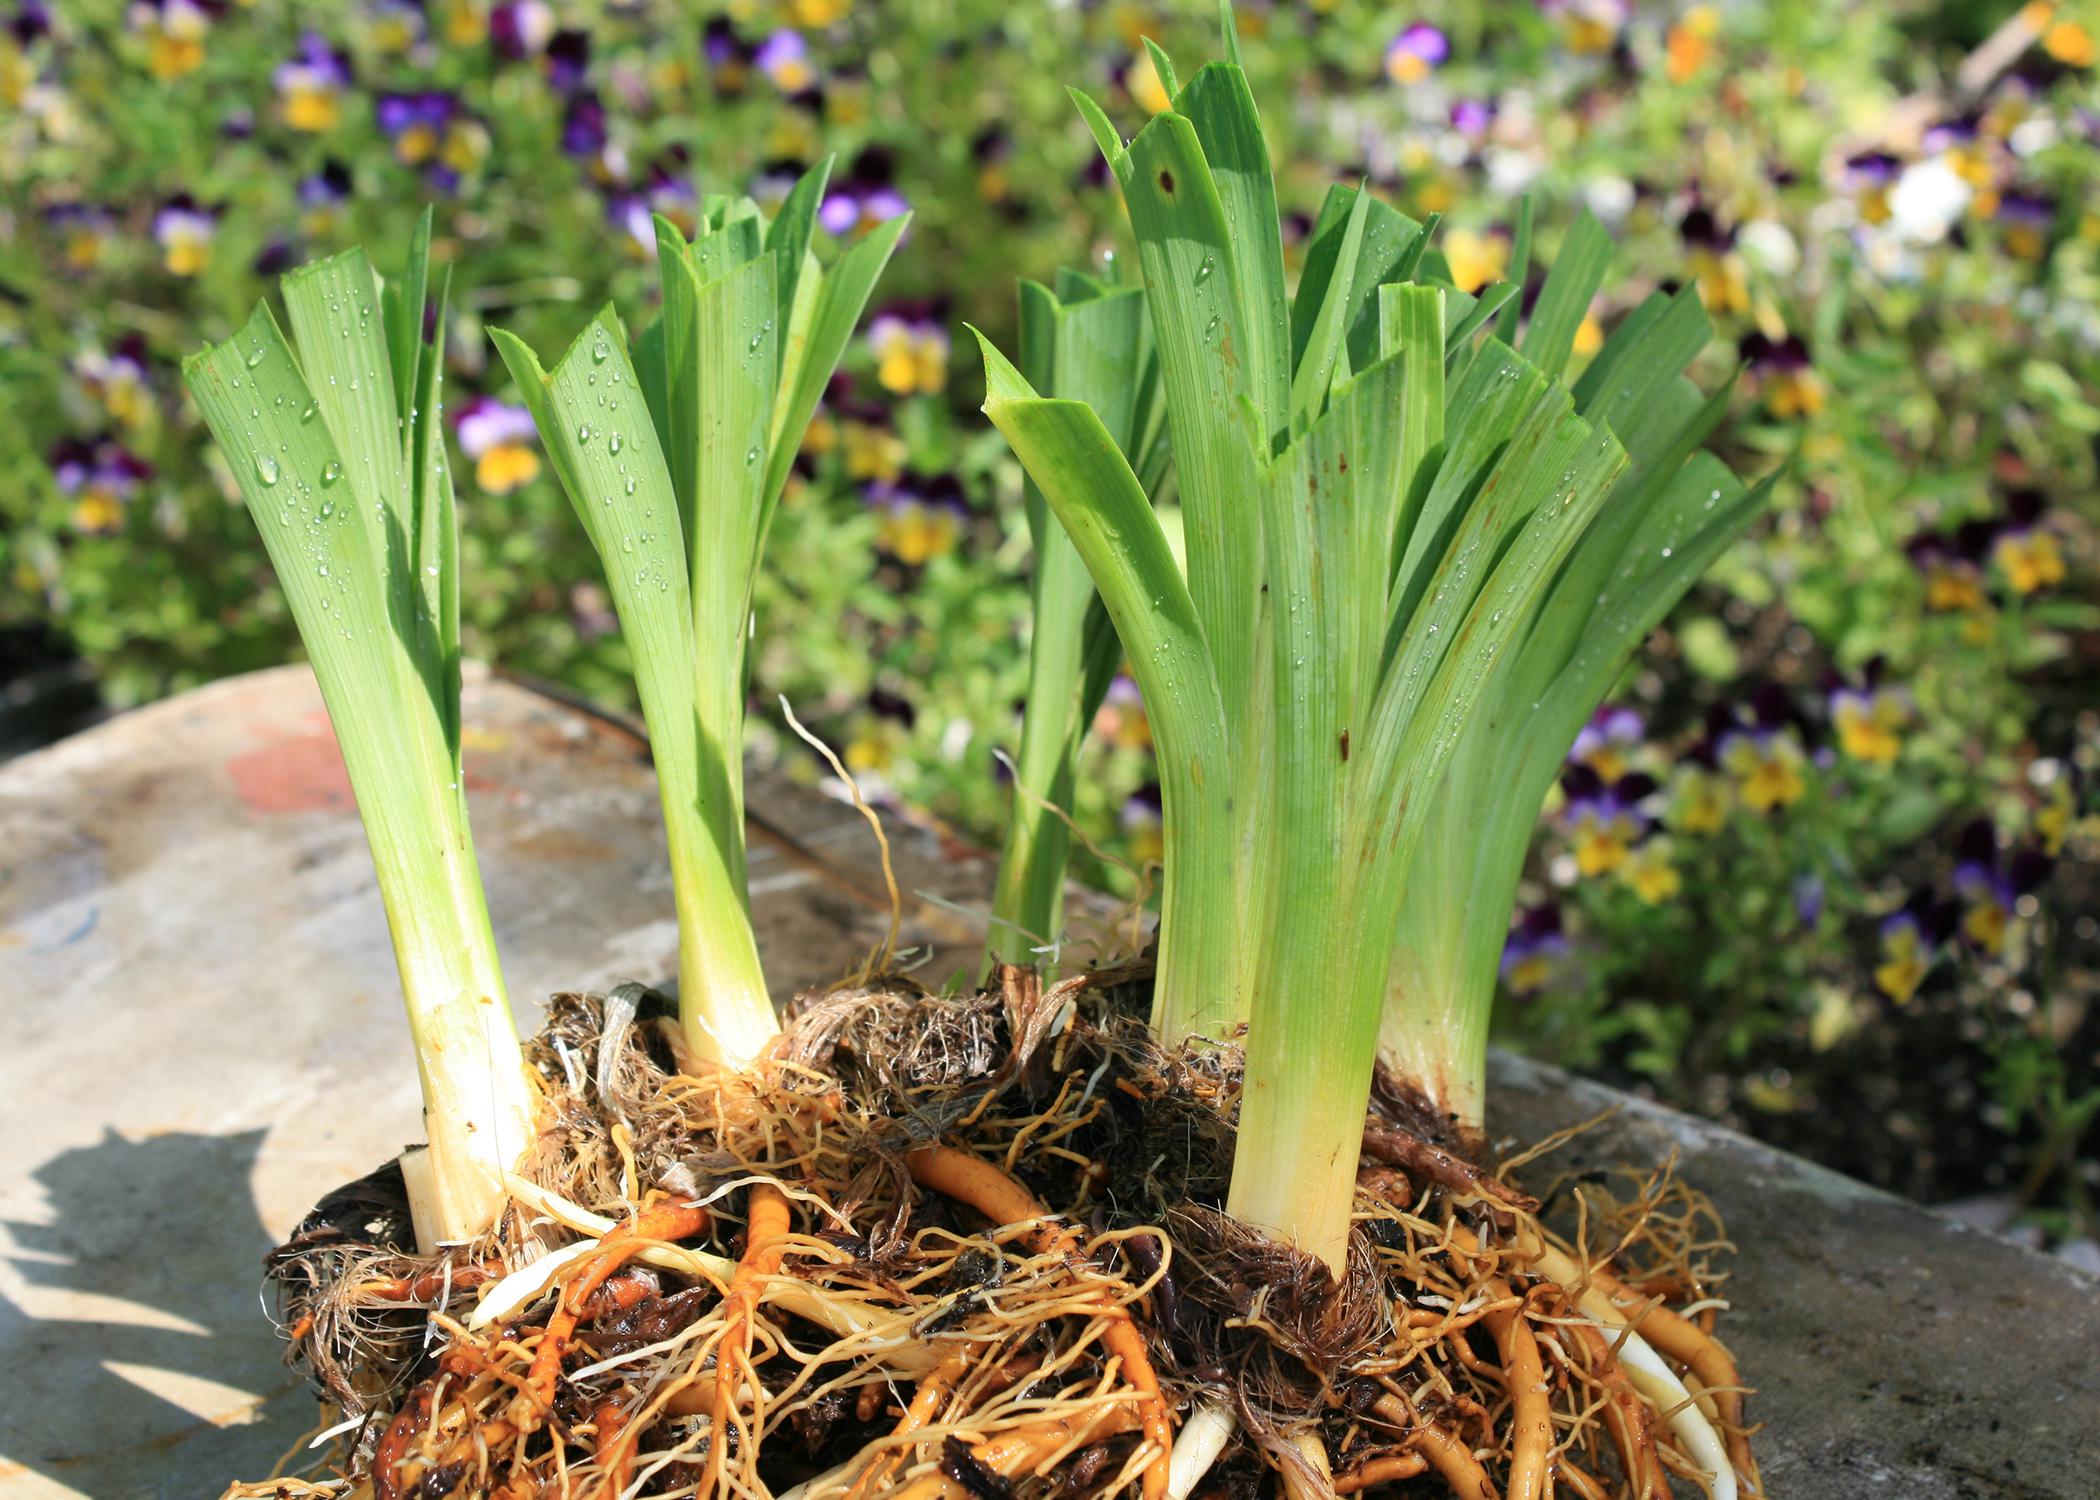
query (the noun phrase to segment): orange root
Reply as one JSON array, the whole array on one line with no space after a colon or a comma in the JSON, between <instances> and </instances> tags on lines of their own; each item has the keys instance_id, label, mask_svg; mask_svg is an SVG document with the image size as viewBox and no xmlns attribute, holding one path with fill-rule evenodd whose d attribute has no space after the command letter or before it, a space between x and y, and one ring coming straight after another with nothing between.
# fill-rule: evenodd
<instances>
[{"instance_id":1,"label":"orange root","mask_svg":"<svg viewBox=\"0 0 2100 1500\"><path fill-rule=\"evenodd\" d=\"M1626 1475L1632 1500L1668 1500L1669 1490L1653 1438L1651 1409L1639 1398L1624 1375L1609 1342L1599 1330L1585 1322L1571 1321L1563 1327L1582 1344L1590 1372L1602 1383L1609 1398L1603 1413Z\"/></svg>"},{"instance_id":2,"label":"orange root","mask_svg":"<svg viewBox=\"0 0 2100 1500\"><path fill-rule=\"evenodd\" d=\"M1539 1346L1525 1318L1521 1299L1516 1298L1507 1282L1496 1276L1484 1281L1480 1290L1489 1301L1481 1319L1496 1344L1503 1380L1512 1404L1508 1500L1541 1500L1548 1475L1553 1436L1552 1412ZM1452 1242L1473 1255L1480 1251L1477 1239L1461 1226L1452 1227Z\"/></svg>"},{"instance_id":3,"label":"orange root","mask_svg":"<svg viewBox=\"0 0 2100 1500\"><path fill-rule=\"evenodd\" d=\"M1640 1336L1661 1354L1690 1368L1714 1404L1729 1460L1739 1474L1755 1483L1757 1472L1749 1444L1738 1371L1732 1357L1698 1325L1661 1305L1653 1296L1643 1296L1608 1273L1593 1267L1589 1278L1638 1329Z\"/></svg>"},{"instance_id":4,"label":"orange root","mask_svg":"<svg viewBox=\"0 0 2100 1500\"><path fill-rule=\"evenodd\" d=\"M416 1387L389 1423L375 1450L371 1470L375 1500L397 1500L402 1492L400 1469L417 1434L431 1420L436 1381L426 1381Z\"/></svg>"},{"instance_id":5,"label":"orange root","mask_svg":"<svg viewBox=\"0 0 2100 1500\"><path fill-rule=\"evenodd\" d=\"M412 1278L398 1277L381 1278L359 1284L351 1289L351 1295L392 1301L425 1302L442 1294L448 1288L460 1292L472 1290L502 1275L504 1268L500 1261L480 1266L453 1267L448 1276L443 1269L427 1271Z\"/></svg>"},{"instance_id":6,"label":"orange root","mask_svg":"<svg viewBox=\"0 0 2100 1500\"><path fill-rule=\"evenodd\" d=\"M1441 1476L1459 1500L1500 1500L1492 1482L1470 1448L1457 1438L1436 1425L1422 1421L1410 1405L1395 1396L1380 1397L1372 1409L1394 1426L1409 1429L1408 1442Z\"/></svg>"},{"instance_id":7,"label":"orange root","mask_svg":"<svg viewBox=\"0 0 2100 1500\"><path fill-rule=\"evenodd\" d=\"M1419 1476L1429 1467L1428 1460L1420 1453L1410 1452L1370 1460L1335 1478L1333 1488L1337 1495L1354 1494L1377 1486Z\"/></svg>"},{"instance_id":8,"label":"orange root","mask_svg":"<svg viewBox=\"0 0 2100 1500\"><path fill-rule=\"evenodd\" d=\"M723 1302L723 1329L717 1351L708 1453L698 1494L709 1497L720 1492L726 1440L732 1420L743 1431L742 1419L734 1392L747 1376L756 1384L750 1358L755 1314L763 1280L779 1272L791 1223L788 1199L770 1182L759 1182L751 1188L745 1248Z\"/></svg>"},{"instance_id":9,"label":"orange root","mask_svg":"<svg viewBox=\"0 0 2100 1500\"><path fill-rule=\"evenodd\" d=\"M593 1251L570 1268L569 1278L543 1334L528 1374L526 1395L536 1410L518 1413L520 1430L531 1430L541 1414L553 1409L562 1361L592 1295L625 1262L650 1245L685 1238L706 1228L712 1219L705 1208L673 1201L660 1200L642 1206L632 1219L608 1232Z\"/></svg>"},{"instance_id":10,"label":"orange root","mask_svg":"<svg viewBox=\"0 0 2100 1500\"><path fill-rule=\"evenodd\" d=\"M1133 1420L1126 1406L1101 1406L1089 1413L1037 1423L1003 1432L971 1448L971 1457L1001 1477L1012 1478L1031 1472L1059 1451L1115 1436L1130 1429ZM897 1492L895 1500L975 1500L972 1489L936 1469Z\"/></svg>"},{"instance_id":11,"label":"orange root","mask_svg":"<svg viewBox=\"0 0 2100 1500\"><path fill-rule=\"evenodd\" d=\"M617 1500L626 1486L631 1467L633 1446L630 1414L615 1401L608 1400L597 1405L593 1418L596 1427L595 1456L602 1473L600 1493L604 1500Z\"/></svg>"},{"instance_id":12,"label":"orange root","mask_svg":"<svg viewBox=\"0 0 2100 1500\"><path fill-rule=\"evenodd\" d=\"M1538 1344L1519 1306L1491 1312L1483 1320L1498 1349L1512 1406L1508 1500L1539 1500L1544 1491L1553 1439L1552 1412ZM1508 1285L1499 1279L1490 1279L1482 1290L1497 1302L1510 1295Z\"/></svg>"},{"instance_id":13,"label":"orange root","mask_svg":"<svg viewBox=\"0 0 2100 1500\"><path fill-rule=\"evenodd\" d=\"M891 1434L893 1441L903 1438L927 1424L939 1409L953 1385L966 1368L966 1359L960 1354L950 1354L922 1379L910 1404ZM873 1487L885 1481L903 1457L901 1450L877 1456L858 1476L847 1493L846 1500L858 1500Z\"/></svg>"},{"instance_id":14,"label":"orange root","mask_svg":"<svg viewBox=\"0 0 2100 1500\"><path fill-rule=\"evenodd\" d=\"M905 1160L915 1183L962 1201L1000 1225L1040 1221L1027 1240L1036 1254L1056 1252L1075 1259L1079 1237L1071 1228L1057 1229L1049 1221L1049 1212L1023 1185L999 1167L966 1152L936 1144L914 1150ZM1173 1438L1167 1407L1142 1336L1124 1309L1103 1305L1094 1310L1104 1323L1102 1338L1105 1349L1120 1360L1125 1376L1140 1395L1139 1412L1144 1434L1153 1451L1142 1477L1143 1500L1165 1500Z\"/></svg>"}]
</instances>

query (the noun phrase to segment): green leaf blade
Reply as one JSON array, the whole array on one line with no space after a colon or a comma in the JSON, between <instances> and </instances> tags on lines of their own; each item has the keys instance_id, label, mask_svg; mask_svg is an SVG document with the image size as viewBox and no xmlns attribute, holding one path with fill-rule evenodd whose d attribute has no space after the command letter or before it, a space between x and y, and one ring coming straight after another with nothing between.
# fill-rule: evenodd
<instances>
[{"instance_id":1,"label":"green leaf blade","mask_svg":"<svg viewBox=\"0 0 2100 1500\"><path fill-rule=\"evenodd\" d=\"M1615 247L1601 223L1586 210L1564 240L1560 253L1544 283L1521 342L1520 351L1548 376L1557 377L1564 370L1582 322L1609 268Z\"/></svg>"},{"instance_id":2,"label":"green leaf blade","mask_svg":"<svg viewBox=\"0 0 2100 1500\"><path fill-rule=\"evenodd\" d=\"M1162 974L1189 975L1185 992L1163 984L1155 994L1155 1013L1217 1036L1238 1015L1233 941L1234 840L1229 831L1231 785L1223 698L1197 611L1152 509L1119 449L1091 408L1080 402L1040 398L1008 361L980 335L987 373L986 412L1042 487L1046 500L1084 560L1130 657L1154 727L1170 848L1161 917ZM1192 956L1169 969L1164 957L1179 950Z\"/></svg>"},{"instance_id":3,"label":"green leaf blade","mask_svg":"<svg viewBox=\"0 0 2100 1500\"><path fill-rule=\"evenodd\" d=\"M825 388L857 326L875 286L910 223L910 214L901 214L871 229L823 274L805 331L790 330L803 341L787 362L793 381L778 400L776 429L771 435L763 488L764 508L760 520L760 537L764 535L803 438Z\"/></svg>"}]
</instances>

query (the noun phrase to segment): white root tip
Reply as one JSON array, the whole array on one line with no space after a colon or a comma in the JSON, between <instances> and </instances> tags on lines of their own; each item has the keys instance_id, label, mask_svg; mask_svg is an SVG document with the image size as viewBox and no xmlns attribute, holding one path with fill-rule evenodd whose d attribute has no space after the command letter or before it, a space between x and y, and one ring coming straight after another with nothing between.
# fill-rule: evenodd
<instances>
[{"instance_id":1,"label":"white root tip","mask_svg":"<svg viewBox=\"0 0 2100 1500\"><path fill-rule=\"evenodd\" d=\"M1198 1403L1185 1420L1175 1441L1170 1460L1168 1487L1168 1500L1187 1500L1220 1456L1236 1429L1236 1418L1229 1408L1218 1402L1204 1401Z\"/></svg>"}]
</instances>

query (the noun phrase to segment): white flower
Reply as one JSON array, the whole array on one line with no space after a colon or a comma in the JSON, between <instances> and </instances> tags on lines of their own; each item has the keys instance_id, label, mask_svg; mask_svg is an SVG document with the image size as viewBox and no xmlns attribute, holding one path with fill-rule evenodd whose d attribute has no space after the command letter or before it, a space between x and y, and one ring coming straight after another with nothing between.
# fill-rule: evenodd
<instances>
[{"instance_id":1,"label":"white flower","mask_svg":"<svg viewBox=\"0 0 2100 1500\"><path fill-rule=\"evenodd\" d=\"M2056 120L2042 116L2038 116L2023 121L2011 130L2008 140L2013 153L2023 159L2037 154L2056 144L2062 135Z\"/></svg>"},{"instance_id":2,"label":"white flower","mask_svg":"<svg viewBox=\"0 0 2100 1500\"><path fill-rule=\"evenodd\" d=\"M1913 244L1934 244L1942 241L1968 208L1974 188L1941 156L1907 166L1891 192L1889 202L1891 227L1899 237Z\"/></svg>"},{"instance_id":3,"label":"white flower","mask_svg":"<svg viewBox=\"0 0 2100 1500\"><path fill-rule=\"evenodd\" d=\"M1795 239L1785 226L1773 219L1755 219L1741 227L1737 243L1748 261L1757 268L1779 277L1791 276L1799 267L1801 258Z\"/></svg>"},{"instance_id":4,"label":"white flower","mask_svg":"<svg viewBox=\"0 0 2100 1500\"><path fill-rule=\"evenodd\" d=\"M1526 150L1492 148L1484 155L1488 180L1492 193L1505 197L1521 196L1526 187L1544 170L1544 163L1536 153Z\"/></svg>"},{"instance_id":5,"label":"white flower","mask_svg":"<svg viewBox=\"0 0 2100 1500\"><path fill-rule=\"evenodd\" d=\"M1605 224L1616 224L1622 222L1633 207L1636 195L1634 185L1622 176L1606 175L1594 179L1583 187L1583 194L1586 205Z\"/></svg>"}]
</instances>

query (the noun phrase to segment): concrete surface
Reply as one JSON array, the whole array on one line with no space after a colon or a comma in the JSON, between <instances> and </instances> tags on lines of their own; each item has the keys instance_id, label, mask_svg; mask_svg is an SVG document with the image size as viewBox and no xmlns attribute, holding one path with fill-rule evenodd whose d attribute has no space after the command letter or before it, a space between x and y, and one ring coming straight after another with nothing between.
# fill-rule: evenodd
<instances>
[{"instance_id":1,"label":"concrete surface","mask_svg":"<svg viewBox=\"0 0 2100 1500\"><path fill-rule=\"evenodd\" d=\"M2100 1281L2057 1260L1717 1127L1522 1058L1497 1053L1490 1065L1491 1133L1528 1143L1617 1105L1618 1114L1526 1172L1525 1182L1544 1184L1554 1173L1668 1161L1716 1202L1739 1253L1722 1293L1732 1304L1721 1330L1754 1394L1748 1410L1765 1428L1756 1441L1759 1461L1773 1500L2093 1500L2100 1495Z\"/></svg>"},{"instance_id":2,"label":"concrete surface","mask_svg":"<svg viewBox=\"0 0 2100 1500\"><path fill-rule=\"evenodd\" d=\"M0 994L13 1045L0 1052L0 1497L214 1497L230 1476L259 1477L310 1427L314 1410L259 1310L260 1256L318 1194L387 1157L415 1133L416 1089L382 916L344 775L309 674L292 667L233 680L142 710L0 769ZM1753 1384L1770 1491L1782 1500L1837 1496L2085 1498L2100 1494L2100 1283L2031 1253L1689 1119L1633 1103L1562 1153L1571 1166L1658 1161L1673 1151L1754 1253L1739 1260L1728 1334ZM676 942L653 787L641 744L627 727L476 672L466 694L468 791L496 929L522 1025L546 992L670 974ZM887 915L868 827L850 807L760 775L752 780L752 876L761 943L780 995L839 973L880 937ZM981 906L993 872L984 855L890 820L907 907L906 942L924 949L929 982L974 962L978 928L952 905ZM1498 1058L1496 1131L1529 1138L1593 1113L1617 1096L1547 1069Z\"/></svg>"}]
</instances>

